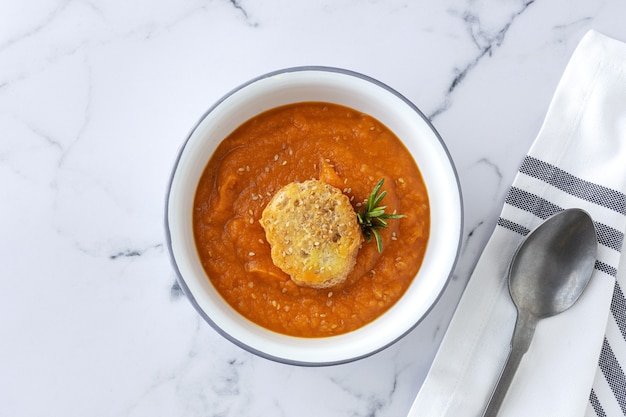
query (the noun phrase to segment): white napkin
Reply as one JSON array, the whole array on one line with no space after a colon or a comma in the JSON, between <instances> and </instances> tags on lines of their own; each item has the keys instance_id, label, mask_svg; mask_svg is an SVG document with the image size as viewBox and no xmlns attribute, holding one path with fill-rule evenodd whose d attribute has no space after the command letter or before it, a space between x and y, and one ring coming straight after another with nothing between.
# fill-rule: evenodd
<instances>
[{"instance_id":1,"label":"white napkin","mask_svg":"<svg viewBox=\"0 0 626 417\"><path fill-rule=\"evenodd\" d=\"M559 84L542 127L531 149L523 161L508 195L498 223L471 277L433 364L408 416L440 417L481 416L509 352L516 311L508 292L508 266L514 252L526 234L550 215L565 208L579 207L591 214L597 229L599 243L596 267L589 285L577 303L570 310L539 322L531 346L522 361L500 411L501 416L539 417L626 416L626 300L623 289L626 285L626 259L619 263L626 222L626 52L626 45L591 30L583 39L573 55Z\"/></svg>"}]
</instances>

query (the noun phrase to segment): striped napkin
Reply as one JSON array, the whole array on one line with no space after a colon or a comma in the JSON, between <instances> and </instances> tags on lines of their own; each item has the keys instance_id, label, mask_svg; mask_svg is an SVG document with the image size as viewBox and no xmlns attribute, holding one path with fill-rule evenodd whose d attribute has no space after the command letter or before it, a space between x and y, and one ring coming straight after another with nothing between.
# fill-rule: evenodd
<instances>
[{"instance_id":1,"label":"striped napkin","mask_svg":"<svg viewBox=\"0 0 626 417\"><path fill-rule=\"evenodd\" d=\"M543 125L531 149L523 161L508 194L496 227L471 277L433 364L408 416L448 417L481 416L507 357L516 316L516 310L508 292L508 266L516 249L526 235L546 218L564 208L577 207L590 213L595 223L599 242L597 262L590 283L577 303L564 313L540 321L529 349L522 361L500 411L501 416L613 417L626 415L626 256L620 257L626 222L626 57L626 45L592 30L585 35L572 57L557 88Z\"/></svg>"}]
</instances>

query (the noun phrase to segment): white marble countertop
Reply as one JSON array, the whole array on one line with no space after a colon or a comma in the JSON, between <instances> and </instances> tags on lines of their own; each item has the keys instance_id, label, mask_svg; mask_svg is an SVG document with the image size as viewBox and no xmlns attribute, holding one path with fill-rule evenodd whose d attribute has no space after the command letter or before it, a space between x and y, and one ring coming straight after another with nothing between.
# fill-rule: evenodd
<instances>
[{"instance_id":1,"label":"white marble countertop","mask_svg":"<svg viewBox=\"0 0 626 417\"><path fill-rule=\"evenodd\" d=\"M405 416L427 372L470 273L497 220L505 193L522 159L538 131L558 81L575 46L590 28L626 42L626 3L618 0L558 1L388 0L382 1L192 0L182 1L10 0L0 3L0 415L13 416L355 416ZM335 367L307 368L284 365L253 356L223 338L201 319L178 288L165 244L163 215L166 188L177 151L193 125L209 106L234 87L265 72L298 65L338 66L367 74L398 90L429 116L446 143L458 169L464 197L465 215L464 244L458 266L441 300L425 321L398 343L369 358Z\"/></svg>"}]
</instances>

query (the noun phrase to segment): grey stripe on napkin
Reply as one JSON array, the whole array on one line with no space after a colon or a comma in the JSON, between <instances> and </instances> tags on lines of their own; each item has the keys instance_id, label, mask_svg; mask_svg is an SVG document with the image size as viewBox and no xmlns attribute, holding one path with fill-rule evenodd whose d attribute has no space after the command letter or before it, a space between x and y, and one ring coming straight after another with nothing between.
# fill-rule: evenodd
<instances>
[{"instance_id":1,"label":"grey stripe on napkin","mask_svg":"<svg viewBox=\"0 0 626 417\"><path fill-rule=\"evenodd\" d=\"M531 193L522 190L516 187L511 187L505 201L508 204L532 213L541 219L545 219L558 212L564 209L546 200ZM599 222L594 222L598 236L599 243L609 247L617 251L621 251L624 234L618 230ZM522 234L526 236L527 232Z\"/></svg>"},{"instance_id":2,"label":"grey stripe on napkin","mask_svg":"<svg viewBox=\"0 0 626 417\"><path fill-rule=\"evenodd\" d=\"M567 193L582 199L613 210L621 214L626 214L626 195L620 192L578 178L562 170L555 166L539 160L528 155L524 160L520 168L520 172L541 180Z\"/></svg>"},{"instance_id":3,"label":"grey stripe on napkin","mask_svg":"<svg viewBox=\"0 0 626 417\"><path fill-rule=\"evenodd\" d=\"M599 362L599 366L624 414L626 415L626 379L622 367L618 361L607 339L605 337L603 344Z\"/></svg>"},{"instance_id":4,"label":"grey stripe on napkin","mask_svg":"<svg viewBox=\"0 0 626 417\"><path fill-rule=\"evenodd\" d=\"M592 406L594 411L598 417L607 417L605 412L597 398L595 394L595 391L592 389L590 397L590 402Z\"/></svg>"}]
</instances>

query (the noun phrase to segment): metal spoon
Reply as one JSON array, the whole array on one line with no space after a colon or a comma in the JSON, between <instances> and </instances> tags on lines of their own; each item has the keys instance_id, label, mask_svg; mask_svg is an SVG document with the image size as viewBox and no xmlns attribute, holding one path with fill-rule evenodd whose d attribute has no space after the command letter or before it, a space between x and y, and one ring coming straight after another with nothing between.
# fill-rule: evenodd
<instances>
[{"instance_id":1,"label":"metal spoon","mask_svg":"<svg viewBox=\"0 0 626 417\"><path fill-rule=\"evenodd\" d=\"M491 417L496 416L522 358L528 349L534 333L537 322L541 319L561 313L571 307L579 297L589 281L595 265L597 246L597 239L593 221L585 211L578 209L567 209L548 218L527 236L514 255L509 272L509 291L517 309L517 318L511 343L511 349L505 366L485 411L482 417Z\"/></svg>"}]
</instances>

